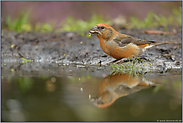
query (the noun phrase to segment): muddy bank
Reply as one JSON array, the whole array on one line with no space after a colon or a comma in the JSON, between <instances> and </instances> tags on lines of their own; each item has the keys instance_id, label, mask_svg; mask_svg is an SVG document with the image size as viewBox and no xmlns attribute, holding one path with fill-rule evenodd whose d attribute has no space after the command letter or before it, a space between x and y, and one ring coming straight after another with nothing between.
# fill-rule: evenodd
<instances>
[{"instance_id":1,"label":"muddy bank","mask_svg":"<svg viewBox=\"0 0 183 123\"><path fill-rule=\"evenodd\" d=\"M18 33L10 31L3 31L3 36L1 36L1 58L2 62L1 67L5 69L17 68L17 67L22 61L20 54L25 58L33 60L33 62L38 63L41 67L41 64L50 64L55 63L59 65L79 64L84 65L99 65L101 62L101 65L105 65L110 62L116 60L105 54L100 47L98 39L95 35L90 38L80 36L76 33L71 32L55 33L46 33L44 34L32 32L24 33ZM182 69L182 49L181 51L182 45L182 31L181 27L169 27L166 31L170 32L174 32L174 34L148 34L144 33L144 29L133 29L129 30L124 28L118 29L119 32L133 36L141 39L150 40L155 40L159 42L164 41L168 41L173 42L178 44L168 44L157 46L147 50L146 52L141 55L141 57L144 57L146 61L145 64L140 63L138 64L147 68L147 70L157 70L178 69ZM164 27L159 27L158 30L164 30ZM27 67L28 70L33 68Z\"/></svg>"}]
</instances>

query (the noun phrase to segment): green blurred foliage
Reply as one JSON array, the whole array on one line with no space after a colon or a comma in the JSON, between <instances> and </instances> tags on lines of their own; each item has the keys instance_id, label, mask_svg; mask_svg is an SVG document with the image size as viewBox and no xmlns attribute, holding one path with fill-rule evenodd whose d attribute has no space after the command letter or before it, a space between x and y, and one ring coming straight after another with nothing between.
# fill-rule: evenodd
<instances>
[{"instance_id":1,"label":"green blurred foliage","mask_svg":"<svg viewBox=\"0 0 183 123\"><path fill-rule=\"evenodd\" d=\"M101 16L94 14L92 17L85 21L84 20L76 19L70 16L65 19L67 20L64 20L61 24L61 31L73 32L77 32L82 36L84 36L86 31L87 30L88 30L94 26L95 25L99 23L101 23L110 24L108 25L112 24L112 22L106 19ZM87 37L89 36L88 34Z\"/></svg>"},{"instance_id":2,"label":"green blurred foliage","mask_svg":"<svg viewBox=\"0 0 183 123\"><path fill-rule=\"evenodd\" d=\"M133 17L130 18L130 26L127 27L132 28L146 28L155 27L162 26L167 27L169 25L173 25L171 24L182 26L182 7L178 8L180 9L173 9L173 12L174 14L168 17L165 17L161 15L159 16L154 13L155 12L149 11L150 12L146 15L148 16L142 21L138 19L139 18L133 16Z\"/></svg>"},{"instance_id":3,"label":"green blurred foliage","mask_svg":"<svg viewBox=\"0 0 183 123\"><path fill-rule=\"evenodd\" d=\"M174 17L174 18L181 27L182 25L182 7L178 8L180 9L173 9L173 12L175 16Z\"/></svg>"},{"instance_id":4,"label":"green blurred foliage","mask_svg":"<svg viewBox=\"0 0 183 123\"><path fill-rule=\"evenodd\" d=\"M80 19L72 18L74 17L69 16L63 21L60 23L60 27L59 28L55 28L56 23L57 22L53 21L50 23L46 23L42 24L38 22L33 26L30 22L30 12L24 12L22 11L17 19L13 19L9 16L5 19L5 23L2 18L2 21L1 19L2 28L8 28L6 29L11 30L21 33L19 32L24 32L34 31L43 33L48 32L52 32L54 31L59 32L63 31L70 32L76 32L82 36L85 36L89 29L99 23L103 23L111 25L112 24L112 20L109 19L99 15L93 14L90 18L85 21ZM126 27L129 28L148 28L162 26L166 27L167 26L172 24L182 26L182 7L181 7L177 9L173 9L173 15L169 16L170 17L165 17L161 15L159 16L154 13L155 12L149 11L149 12L144 20L140 20L136 17L132 16L130 19L130 25ZM3 33L1 33L1 36L3 36ZM87 36L88 37L89 37L88 33Z\"/></svg>"},{"instance_id":5,"label":"green blurred foliage","mask_svg":"<svg viewBox=\"0 0 183 123\"><path fill-rule=\"evenodd\" d=\"M165 79L162 83L163 84L159 84L154 88L153 92L155 95L158 91L162 90L166 90L166 88L168 88L174 91L177 91L182 90L182 84L181 80L175 80L174 82L170 83L171 82Z\"/></svg>"},{"instance_id":6,"label":"green blurred foliage","mask_svg":"<svg viewBox=\"0 0 183 123\"><path fill-rule=\"evenodd\" d=\"M3 27L8 29L8 30L12 30L20 33L22 32L26 32L35 31L44 33L46 32L50 32L54 31L55 23L53 20L51 24L49 23L40 24L42 23L35 23L37 24L33 27L34 26L30 23L29 19L30 21L30 13L29 11L27 12L21 12L18 18L13 20L10 16L7 17L5 22L5 26L7 27L4 27L4 25L2 25ZM2 21L1 22L2 24Z\"/></svg>"},{"instance_id":7,"label":"green blurred foliage","mask_svg":"<svg viewBox=\"0 0 183 123\"><path fill-rule=\"evenodd\" d=\"M26 92L32 88L34 82L33 78L29 77L7 77L8 84L9 83L14 82L21 90L22 92Z\"/></svg>"},{"instance_id":8,"label":"green blurred foliage","mask_svg":"<svg viewBox=\"0 0 183 123\"><path fill-rule=\"evenodd\" d=\"M12 30L19 32L26 31L31 31L32 29L32 27L30 23L29 22L30 12L29 11L25 13L21 12L18 18L14 20L12 20L12 19L9 15L6 19L7 29Z\"/></svg>"},{"instance_id":9,"label":"green blurred foliage","mask_svg":"<svg viewBox=\"0 0 183 123\"><path fill-rule=\"evenodd\" d=\"M76 77L74 76L70 78L70 82L73 83L78 83L76 82L84 83L91 79L91 76L89 75L85 76Z\"/></svg>"},{"instance_id":10,"label":"green blurred foliage","mask_svg":"<svg viewBox=\"0 0 183 123\"><path fill-rule=\"evenodd\" d=\"M34 81L33 80L32 78L26 77L20 77L16 79L18 79L17 82L18 80L18 85L23 92L25 92L31 89Z\"/></svg>"},{"instance_id":11,"label":"green blurred foliage","mask_svg":"<svg viewBox=\"0 0 183 123\"><path fill-rule=\"evenodd\" d=\"M36 32L46 33L47 32L52 32L56 29L54 29L55 25L55 23L53 20L51 24L49 23L39 24L41 23L36 23L35 27L34 28Z\"/></svg>"}]
</instances>

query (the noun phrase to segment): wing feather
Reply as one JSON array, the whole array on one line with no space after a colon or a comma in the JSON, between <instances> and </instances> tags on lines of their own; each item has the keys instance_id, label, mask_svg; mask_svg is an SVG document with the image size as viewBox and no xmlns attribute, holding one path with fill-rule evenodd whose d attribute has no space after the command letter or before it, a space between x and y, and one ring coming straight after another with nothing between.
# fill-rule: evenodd
<instances>
[{"instance_id":1,"label":"wing feather","mask_svg":"<svg viewBox=\"0 0 183 123\"><path fill-rule=\"evenodd\" d=\"M152 41L149 41L143 40L129 36L123 37L125 36L117 36L117 38L113 39L117 44L121 47L128 45L130 43L132 43L138 45L151 44L156 42Z\"/></svg>"}]
</instances>

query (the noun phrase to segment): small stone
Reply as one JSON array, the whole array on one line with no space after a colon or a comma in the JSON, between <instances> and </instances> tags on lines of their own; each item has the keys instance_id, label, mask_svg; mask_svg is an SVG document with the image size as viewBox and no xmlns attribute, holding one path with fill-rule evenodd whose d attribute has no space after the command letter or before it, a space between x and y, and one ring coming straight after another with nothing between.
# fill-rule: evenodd
<instances>
[{"instance_id":1,"label":"small stone","mask_svg":"<svg viewBox=\"0 0 183 123\"><path fill-rule=\"evenodd\" d=\"M91 95L89 95L89 99L91 99Z\"/></svg>"},{"instance_id":2,"label":"small stone","mask_svg":"<svg viewBox=\"0 0 183 123\"><path fill-rule=\"evenodd\" d=\"M80 88L81 91L83 91L83 88Z\"/></svg>"}]
</instances>

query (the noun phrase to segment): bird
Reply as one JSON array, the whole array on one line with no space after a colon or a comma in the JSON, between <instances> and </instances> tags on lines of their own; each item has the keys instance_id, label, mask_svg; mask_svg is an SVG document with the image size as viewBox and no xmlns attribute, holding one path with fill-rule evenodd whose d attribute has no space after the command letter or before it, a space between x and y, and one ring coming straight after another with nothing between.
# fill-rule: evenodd
<instances>
[{"instance_id":1,"label":"bird","mask_svg":"<svg viewBox=\"0 0 183 123\"><path fill-rule=\"evenodd\" d=\"M157 84L151 81L145 79L145 77L141 76L135 76L131 73L117 73L117 74L114 72L104 78L100 84L99 89L99 90L96 96L92 97L90 100L90 102L99 108L105 108L110 106L111 105L119 98L129 95L147 87L149 87L156 86Z\"/></svg>"},{"instance_id":2,"label":"bird","mask_svg":"<svg viewBox=\"0 0 183 123\"><path fill-rule=\"evenodd\" d=\"M97 24L97 25L90 29L89 31L89 35L96 34L97 38L98 37L100 45L103 51L110 56L116 59L117 60L124 58L134 58L139 56L148 49L152 47L158 45L165 44L168 42L160 42L160 43L153 41L144 40L133 37L129 35L123 34L119 32L118 32L109 25L105 24Z\"/></svg>"}]
</instances>

